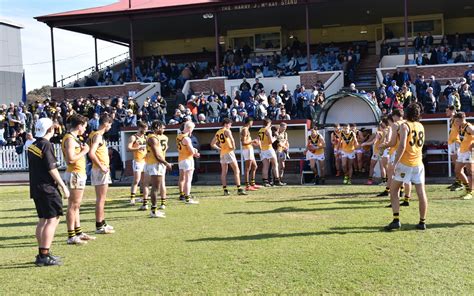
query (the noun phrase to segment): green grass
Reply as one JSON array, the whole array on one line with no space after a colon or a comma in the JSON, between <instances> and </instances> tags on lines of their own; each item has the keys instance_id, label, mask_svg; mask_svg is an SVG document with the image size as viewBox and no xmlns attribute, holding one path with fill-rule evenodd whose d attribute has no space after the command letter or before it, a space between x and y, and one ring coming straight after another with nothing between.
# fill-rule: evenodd
<instances>
[{"instance_id":1,"label":"green grass","mask_svg":"<svg viewBox=\"0 0 474 296\"><path fill-rule=\"evenodd\" d=\"M427 222L429 230L422 232L413 229L418 220L418 203L414 200L411 207L401 209L402 231L388 233L379 230L391 220L391 212L384 207L388 200L372 197L382 187L352 186L292 186L262 190L245 198L234 196L222 198L220 186L196 187L194 192L201 200L200 206L187 206L171 200L166 219L149 219L146 213L137 211L127 204L128 188L111 188L106 209L107 221L117 229L116 234L103 236L85 246L66 246L66 227L63 219L58 229L53 249L54 253L63 257L64 267L38 268L31 264L37 251L34 236L36 220L33 202L28 198L28 189L24 187L0 187L0 294L245 294L456 294L474 294L474 201L463 201L456 198L459 193L448 192L443 186L434 185L427 188L430 205ZM82 228L92 234L94 226L93 190L88 187L82 209ZM176 197L176 187L169 188L169 196Z\"/></svg>"}]
</instances>

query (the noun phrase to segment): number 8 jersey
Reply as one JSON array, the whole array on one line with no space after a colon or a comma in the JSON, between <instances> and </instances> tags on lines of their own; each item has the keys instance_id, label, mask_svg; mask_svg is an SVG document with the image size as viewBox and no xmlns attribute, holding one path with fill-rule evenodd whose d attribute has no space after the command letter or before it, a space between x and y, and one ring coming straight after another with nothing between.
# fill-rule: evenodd
<instances>
[{"instance_id":1,"label":"number 8 jersey","mask_svg":"<svg viewBox=\"0 0 474 296\"><path fill-rule=\"evenodd\" d=\"M400 160L402 164L410 167L414 167L419 166L423 164L422 159L422 151L424 143L425 138L424 137L424 128L422 124L418 122L414 122L406 121L405 123L409 129L406 141L406 145L405 150Z\"/></svg>"}]
</instances>

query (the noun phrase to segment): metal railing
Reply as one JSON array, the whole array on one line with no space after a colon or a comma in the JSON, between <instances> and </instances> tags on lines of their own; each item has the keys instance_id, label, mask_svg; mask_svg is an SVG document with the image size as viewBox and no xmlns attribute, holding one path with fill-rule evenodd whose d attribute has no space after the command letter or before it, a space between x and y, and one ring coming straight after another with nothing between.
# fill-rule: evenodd
<instances>
[{"instance_id":1,"label":"metal railing","mask_svg":"<svg viewBox=\"0 0 474 296\"><path fill-rule=\"evenodd\" d=\"M18 154L15 146L5 146L0 148L0 171L28 171L28 164L27 151L24 150L21 154ZM57 159L58 167L59 169L63 169L67 166L62 152L60 144L53 144L54 153ZM121 154L121 147L120 142L108 142L108 147L111 147L116 150Z\"/></svg>"},{"instance_id":2,"label":"metal railing","mask_svg":"<svg viewBox=\"0 0 474 296\"><path fill-rule=\"evenodd\" d=\"M95 66L90 67L85 69L81 71L63 78L61 74L61 79L57 81L57 84L62 86L63 88L66 84L66 87L70 86L75 82L73 81L79 80L84 77L95 71L96 71ZM103 61L98 64L98 70L101 71L108 66L114 66L127 60L129 60L129 51L123 53Z\"/></svg>"}]
</instances>

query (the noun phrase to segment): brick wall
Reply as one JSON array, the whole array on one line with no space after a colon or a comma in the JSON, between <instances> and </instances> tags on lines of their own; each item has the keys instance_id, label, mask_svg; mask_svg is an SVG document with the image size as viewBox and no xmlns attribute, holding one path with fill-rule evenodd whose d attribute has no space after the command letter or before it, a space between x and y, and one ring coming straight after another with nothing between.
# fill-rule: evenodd
<instances>
[{"instance_id":1,"label":"brick wall","mask_svg":"<svg viewBox=\"0 0 474 296\"><path fill-rule=\"evenodd\" d=\"M451 64L440 66L441 65L419 66L413 65L407 66L403 66L401 69L402 73L407 67L413 82L415 81L418 75L424 75L427 80L431 75L435 76L437 80L445 81L449 79L456 79L463 76L465 71L469 69L468 65L464 64ZM382 70L383 75L388 72L392 75L396 72L396 68L391 68Z\"/></svg>"},{"instance_id":2,"label":"brick wall","mask_svg":"<svg viewBox=\"0 0 474 296\"><path fill-rule=\"evenodd\" d=\"M323 85L333 74L334 73L316 72L301 72L300 74L301 84L306 86L305 87L309 89L310 88L317 83L318 79L319 80L323 82Z\"/></svg>"},{"instance_id":3,"label":"brick wall","mask_svg":"<svg viewBox=\"0 0 474 296\"><path fill-rule=\"evenodd\" d=\"M101 98L106 98L120 96L126 96L131 91L139 92L149 85L145 83L136 82L131 83L126 83L121 85L105 86L90 87L68 88L51 88L51 98L59 102L65 99L71 100L82 97L86 97L90 95Z\"/></svg>"},{"instance_id":4,"label":"brick wall","mask_svg":"<svg viewBox=\"0 0 474 296\"><path fill-rule=\"evenodd\" d=\"M222 93L225 89L225 82L226 78L224 77L219 77L217 78L210 78L203 80L199 80L191 81L190 84L190 89L191 89L197 94L202 92L204 93L208 93L212 89L217 93Z\"/></svg>"}]
</instances>

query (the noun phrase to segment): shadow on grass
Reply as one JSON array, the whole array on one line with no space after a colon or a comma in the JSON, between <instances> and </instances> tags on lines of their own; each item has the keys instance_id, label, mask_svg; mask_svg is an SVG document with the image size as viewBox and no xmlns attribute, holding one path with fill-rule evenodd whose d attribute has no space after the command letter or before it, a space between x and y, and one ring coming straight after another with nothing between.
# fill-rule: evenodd
<instances>
[{"instance_id":1,"label":"shadow on grass","mask_svg":"<svg viewBox=\"0 0 474 296\"><path fill-rule=\"evenodd\" d=\"M24 243L20 243L4 244L0 244L0 249L9 249L14 248L12 249L21 248L31 248L36 247L39 245L35 242L26 242Z\"/></svg>"},{"instance_id":2,"label":"shadow on grass","mask_svg":"<svg viewBox=\"0 0 474 296\"><path fill-rule=\"evenodd\" d=\"M296 199L289 199L267 200L250 200L246 203L275 203L296 202L302 201L323 200L328 200L347 199L351 199L360 196L365 196L370 197L378 193L368 192L358 192L354 193L342 193L318 194L302 196Z\"/></svg>"},{"instance_id":3,"label":"shadow on grass","mask_svg":"<svg viewBox=\"0 0 474 296\"><path fill-rule=\"evenodd\" d=\"M185 242L207 242L214 241L212 242L227 241L247 241L271 239L314 236L327 235L336 235L357 234L381 232L386 233L390 233L384 230L383 226L365 226L361 227L335 227L327 231L290 233L266 233L251 235L247 235L228 237L211 237L188 240ZM473 225L474 223L468 222L460 222L458 223L449 223L427 224L428 230L430 229L451 228L462 226ZM401 231L411 231L413 230L420 231L415 228L415 224L404 224Z\"/></svg>"},{"instance_id":4,"label":"shadow on grass","mask_svg":"<svg viewBox=\"0 0 474 296\"><path fill-rule=\"evenodd\" d=\"M330 228L330 230L337 231L344 231L349 233L372 232L376 232L381 230L381 226L363 226L361 227L336 227ZM474 225L474 222L457 222L455 223L441 223L427 224L427 229L436 229L449 228L453 228L461 226L467 226ZM401 231L407 231L416 230L416 224L402 224Z\"/></svg>"},{"instance_id":5,"label":"shadow on grass","mask_svg":"<svg viewBox=\"0 0 474 296\"><path fill-rule=\"evenodd\" d=\"M230 215L239 214L251 215L256 214L262 214L285 213L304 212L321 211L344 210L367 209L374 209L379 207L367 206L359 206L357 207L336 207L314 208L304 208L288 207L284 207L271 210L263 211L247 211L231 212L225 213Z\"/></svg>"},{"instance_id":6,"label":"shadow on grass","mask_svg":"<svg viewBox=\"0 0 474 296\"><path fill-rule=\"evenodd\" d=\"M0 266L0 270L20 269L34 268L37 266L33 263L35 262L27 262L23 263L20 263L8 264Z\"/></svg>"},{"instance_id":7,"label":"shadow on grass","mask_svg":"<svg viewBox=\"0 0 474 296\"><path fill-rule=\"evenodd\" d=\"M36 226L38 222L36 221L32 221L30 222L22 222L4 223L0 224L0 228L9 227L15 227L32 226Z\"/></svg>"}]
</instances>

